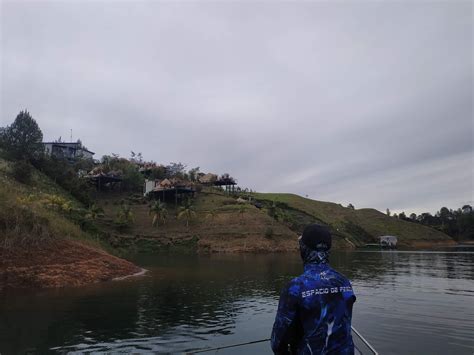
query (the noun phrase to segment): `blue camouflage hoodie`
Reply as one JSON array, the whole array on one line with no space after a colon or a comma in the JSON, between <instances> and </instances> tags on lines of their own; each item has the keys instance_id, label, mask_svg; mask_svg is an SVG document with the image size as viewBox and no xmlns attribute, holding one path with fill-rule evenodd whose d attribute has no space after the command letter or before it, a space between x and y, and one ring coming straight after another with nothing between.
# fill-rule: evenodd
<instances>
[{"instance_id":1,"label":"blue camouflage hoodie","mask_svg":"<svg viewBox=\"0 0 474 355\"><path fill-rule=\"evenodd\" d=\"M349 280L328 265L329 251L313 251L300 240L300 250L304 265L304 273L290 282L281 294L277 313L271 337L271 346L275 354L354 354L354 347L351 335L351 328L352 306L356 299Z\"/></svg>"}]
</instances>

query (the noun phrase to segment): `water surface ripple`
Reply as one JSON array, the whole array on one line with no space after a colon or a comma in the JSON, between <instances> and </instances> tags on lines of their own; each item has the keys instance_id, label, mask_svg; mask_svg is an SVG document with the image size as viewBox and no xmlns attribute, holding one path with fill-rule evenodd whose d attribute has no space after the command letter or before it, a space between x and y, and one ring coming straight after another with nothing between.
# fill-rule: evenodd
<instances>
[{"instance_id":1,"label":"water surface ripple","mask_svg":"<svg viewBox=\"0 0 474 355\"><path fill-rule=\"evenodd\" d=\"M82 288L28 292L11 292L0 295L0 354L12 354L28 352L43 353L121 352L145 353L149 352L170 353L256 340L269 337L280 290L290 279L301 272L301 263L297 255L242 255L174 256L135 256L135 262L150 271L145 277L95 285ZM383 354L472 354L474 350L474 252L382 252L335 252L331 257L332 265L351 279L358 298L354 310L354 326ZM246 349L246 353L271 353L267 342Z\"/></svg>"}]
</instances>

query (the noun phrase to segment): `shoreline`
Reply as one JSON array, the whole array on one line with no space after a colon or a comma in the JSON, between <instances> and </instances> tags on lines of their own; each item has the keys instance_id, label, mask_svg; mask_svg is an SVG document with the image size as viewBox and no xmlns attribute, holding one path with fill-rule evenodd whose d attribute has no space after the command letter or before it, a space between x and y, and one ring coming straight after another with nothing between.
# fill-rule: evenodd
<instances>
[{"instance_id":1,"label":"shoreline","mask_svg":"<svg viewBox=\"0 0 474 355\"><path fill-rule=\"evenodd\" d=\"M141 270L134 274L122 276L116 277L111 280L112 281L120 281L132 278L140 277L145 275L149 270L142 268L141 269Z\"/></svg>"},{"instance_id":2,"label":"shoreline","mask_svg":"<svg viewBox=\"0 0 474 355\"><path fill-rule=\"evenodd\" d=\"M128 276L140 273L143 269L126 260L112 255L98 248L77 241L67 240L54 240L45 245L28 249L18 246L8 249L0 249L0 291L7 289L38 289L53 288L74 287L113 280L114 278Z\"/></svg>"},{"instance_id":3,"label":"shoreline","mask_svg":"<svg viewBox=\"0 0 474 355\"><path fill-rule=\"evenodd\" d=\"M132 279L146 275L150 271L136 265L131 262L107 253L100 249L95 248L77 241L59 240L45 247L28 250L24 250L18 247L8 251L0 249L0 291L12 289L38 289L76 287L95 283L111 281L122 281ZM332 251L349 252L365 252L369 251L376 252L425 252L447 251L439 249L446 248L450 249L458 247L474 247L474 243L458 243L454 242L442 243L428 243L425 242L410 246L403 245L396 249L373 248L337 248ZM193 254L200 255L237 254L241 255L250 254L275 254L298 253L297 248L291 249L277 249L267 250L263 248L249 249L244 250L233 247L216 250L202 249L195 250ZM160 252L156 251L152 254L188 254L190 253L164 251ZM138 252L130 255L143 254Z\"/></svg>"}]
</instances>

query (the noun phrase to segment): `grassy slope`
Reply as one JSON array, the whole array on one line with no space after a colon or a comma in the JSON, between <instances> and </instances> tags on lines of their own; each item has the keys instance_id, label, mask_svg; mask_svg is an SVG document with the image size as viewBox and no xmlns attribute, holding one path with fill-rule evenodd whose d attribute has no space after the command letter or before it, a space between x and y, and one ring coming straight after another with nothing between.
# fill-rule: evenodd
<instances>
[{"instance_id":1,"label":"grassy slope","mask_svg":"<svg viewBox=\"0 0 474 355\"><path fill-rule=\"evenodd\" d=\"M428 227L406 221L402 221L389 217L382 213L374 209L364 209L354 210L346 208L334 203L318 201L309 199L293 194L261 193L257 193L253 196L259 200L281 202L286 204L290 208L300 211L317 219L331 226L334 232L344 238L348 239L356 245L361 245L371 242L375 242L377 236L386 235L394 235L398 237L400 245L413 246L434 242L452 242L451 238L445 234Z\"/></svg>"},{"instance_id":2,"label":"grassy slope","mask_svg":"<svg viewBox=\"0 0 474 355\"><path fill-rule=\"evenodd\" d=\"M105 217L98 221L100 229L109 234L111 244L122 248L138 247L157 249L180 246L187 250L196 248L200 250L219 251L279 251L295 249L297 232L290 230L287 225L272 220L265 209L260 210L252 205L239 205L234 198L210 192L204 192L197 195L194 204L197 215L191 221L188 228L184 220L177 220L173 204L169 205L169 216L165 224L155 227L151 225L152 216L148 215L148 202L130 202L136 223L128 230L118 232L115 226L114 220L120 207L120 201L128 196L124 194L103 194L98 197L98 204L105 210ZM391 218L373 209L351 210L334 203L311 200L292 194L273 194L255 193L254 197L271 205L272 201L284 203L291 215L298 220L300 226L313 222L320 222L330 225L335 236L335 247L344 248L376 241L376 236L388 234L399 236L399 244L408 246L426 242L451 242L450 238L442 233L424 226ZM37 218L48 225L41 229L42 238L55 238L85 241L94 247L103 247L107 245L85 233L61 213L48 208L41 201L49 195L57 195L68 201L76 208L82 207L69 194L41 173L35 172L31 183L27 185L21 184L8 177L9 165L0 159L0 223L3 214L13 212L20 218ZM265 235L268 229L272 229L273 235L269 237ZM4 235L0 242L8 241L8 235ZM28 241L34 245L35 239Z\"/></svg>"},{"instance_id":3,"label":"grassy slope","mask_svg":"<svg viewBox=\"0 0 474 355\"><path fill-rule=\"evenodd\" d=\"M237 204L235 199L219 194L203 192L197 195L194 203L196 214L187 228L185 220L175 219L176 211L173 204L168 205L169 215L165 224L161 223L155 227L151 226L152 218L148 212L148 203L132 203L131 208L135 218L135 223L127 230L119 233L113 225L113 221L120 208L120 202L127 195L101 195L98 204L105 210L105 217L101 221L101 227L111 235L113 244L115 235L117 244L123 243L124 238L128 238L131 245L146 247L148 242L151 248L171 248L181 245L197 249L201 251L224 251L228 252L237 251L278 251L293 250L297 247L295 242L297 234L287 227L274 221L263 211L258 209L252 205L243 205L244 212L240 213L241 205ZM273 234L270 238L265 236L267 228L273 229ZM213 215L209 211L214 211Z\"/></svg>"},{"instance_id":4,"label":"grassy slope","mask_svg":"<svg viewBox=\"0 0 474 355\"><path fill-rule=\"evenodd\" d=\"M13 217L19 219L17 229L28 228L27 218L36 218L38 224L42 225L41 235L29 235L29 232L19 236L14 236L12 231L3 233L1 242L5 242L5 237L28 239L31 243L35 244L35 239L39 237L54 239L55 238L69 238L85 240L93 244L93 242L90 236L82 231L79 227L57 212L47 207L43 201L50 195L58 196L69 202L72 207L79 208L80 204L76 201L60 187L38 171L34 171L30 183L26 184L22 184L17 182L9 176L12 164L0 159L0 220L6 221Z\"/></svg>"},{"instance_id":5,"label":"grassy slope","mask_svg":"<svg viewBox=\"0 0 474 355\"><path fill-rule=\"evenodd\" d=\"M31 181L27 185L18 183L9 176L12 164L0 159L0 291L5 288L77 286L132 274L140 270L131 263L103 252L103 244L93 237L83 231L66 217L64 212L57 211L45 202L48 196L54 195L62 198L75 208L81 208L80 204L56 184L38 171L34 171Z\"/></svg>"}]
</instances>

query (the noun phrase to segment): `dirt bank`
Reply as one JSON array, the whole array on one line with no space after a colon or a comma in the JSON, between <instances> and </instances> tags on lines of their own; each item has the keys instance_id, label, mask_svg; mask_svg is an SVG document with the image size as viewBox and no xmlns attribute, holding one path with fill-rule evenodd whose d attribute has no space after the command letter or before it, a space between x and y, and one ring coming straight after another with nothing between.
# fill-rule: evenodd
<instances>
[{"instance_id":1,"label":"dirt bank","mask_svg":"<svg viewBox=\"0 0 474 355\"><path fill-rule=\"evenodd\" d=\"M0 249L0 291L9 288L43 288L77 286L109 280L138 273L142 269L127 261L116 257L99 250L75 241L59 240L40 247L26 249L18 247L11 249Z\"/></svg>"}]
</instances>

